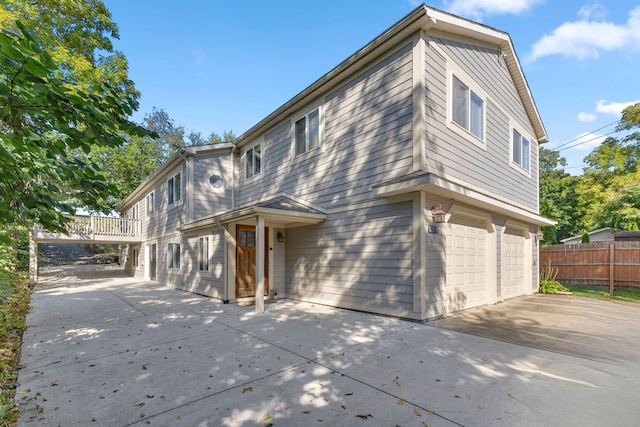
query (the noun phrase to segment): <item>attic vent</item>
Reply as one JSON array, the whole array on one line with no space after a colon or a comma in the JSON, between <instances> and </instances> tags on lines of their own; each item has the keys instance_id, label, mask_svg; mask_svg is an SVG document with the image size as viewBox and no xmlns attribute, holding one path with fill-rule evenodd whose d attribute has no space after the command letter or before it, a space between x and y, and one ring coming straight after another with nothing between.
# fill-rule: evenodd
<instances>
[{"instance_id":1,"label":"attic vent","mask_svg":"<svg viewBox=\"0 0 640 427\"><path fill-rule=\"evenodd\" d=\"M209 177L209 183L213 189L219 189L223 188L224 184L224 180L221 176L214 174Z\"/></svg>"}]
</instances>

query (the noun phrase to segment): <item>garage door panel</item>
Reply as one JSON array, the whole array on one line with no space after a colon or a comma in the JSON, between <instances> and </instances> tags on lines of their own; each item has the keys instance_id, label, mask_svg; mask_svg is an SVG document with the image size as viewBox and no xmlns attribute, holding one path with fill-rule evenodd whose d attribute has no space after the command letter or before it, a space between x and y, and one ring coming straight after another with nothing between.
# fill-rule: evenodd
<instances>
[{"instance_id":1,"label":"garage door panel","mask_svg":"<svg viewBox=\"0 0 640 427\"><path fill-rule=\"evenodd\" d=\"M486 286L487 267L486 263L487 243L487 233L484 224L470 219L453 217L448 224L447 233L447 272L446 276L447 284L447 310L450 312L486 304L487 299Z\"/></svg>"},{"instance_id":2,"label":"garage door panel","mask_svg":"<svg viewBox=\"0 0 640 427\"><path fill-rule=\"evenodd\" d=\"M502 298L508 298L523 295L525 279L524 275L525 271L525 239L518 230L506 229L503 238L502 263L502 281L501 294Z\"/></svg>"}]
</instances>

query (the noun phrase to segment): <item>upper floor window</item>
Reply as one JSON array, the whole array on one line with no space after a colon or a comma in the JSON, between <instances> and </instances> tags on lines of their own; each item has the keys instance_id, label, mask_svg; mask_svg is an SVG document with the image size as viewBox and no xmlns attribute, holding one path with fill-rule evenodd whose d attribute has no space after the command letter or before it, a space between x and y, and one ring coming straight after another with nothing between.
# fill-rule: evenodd
<instances>
[{"instance_id":1,"label":"upper floor window","mask_svg":"<svg viewBox=\"0 0 640 427\"><path fill-rule=\"evenodd\" d=\"M250 178L257 175L261 173L262 157L262 153L261 144L257 144L252 147L246 151L245 156L245 177Z\"/></svg>"},{"instance_id":2,"label":"upper floor window","mask_svg":"<svg viewBox=\"0 0 640 427\"><path fill-rule=\"evenodd\" d=\"M139 217L139 208L137 203L135 204L134 204L131 210L131 217L134 219L138 219Z\"/></svg>"},{"instance_id":3,"label":"upper floor window","mask_svg":"<svg viewBox=\"0 0 640 427\"><path fill-rule=\"evenodd\" d=\"M167 257L168 269L180 269L181 245L178 243L169 243L168 246Z\"/></svg>"},{"instance_id":4,"label":"upper floor window","mask_svg":"<svg viewBox=\"0 0 640 427\"><path fill-rule=\"evenodd\" d=\"M148 215L154 212L155 208L155 200L154 193L152 190L146 197L146 205L147 215Z\"/></svg>"},{"instance_id":5,"label":"upper floor window","mask_svg":"<svg viewBox=\"0 0 640 427\"><path fill-rule=\"evenodd\" d=\"M320 108L315 109L295 122L295 154L297 155L305 153L319 147L321 143L320 134Z\"/></svg>"},{"instance_id":6,"label":"upper floor window","mask_svg":"<svg viewBox=\"0 0 640 427\"><path fill-rule=\"evenodd\" d=\"M518 165L525 170L528 171L530 170L530 143L528 139L515 129L512 129L512 162Z\"/></svg>"},{"instance_id":7,"label":"upper floor window","mask_svg":"<svg viewBox=\"0 0 640 427\"><path fill-rule=\"evenodd\" d=\"M179 172L168 180L168 204L170 205L177 201L181 200L181 175Z\"/></svg>"},{"instance_id":8,"label":"upper floor window","mask_svg":"<svg viewBox=\"0 0 640 427\"><path fill-rule=\"evenodd\" d=\"M457 77L453 74L452 79L452 115L451 120L479 139L484 141L484 115L485 105L484 100Z\"/></svg>"}]
</instances>

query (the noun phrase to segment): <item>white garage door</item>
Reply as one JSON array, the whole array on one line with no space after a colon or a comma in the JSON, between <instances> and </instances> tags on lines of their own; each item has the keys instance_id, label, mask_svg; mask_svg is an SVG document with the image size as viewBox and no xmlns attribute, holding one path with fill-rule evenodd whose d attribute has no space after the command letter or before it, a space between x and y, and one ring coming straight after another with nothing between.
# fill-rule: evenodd
<instances>
[{"instance_id":1,"label":"white garage door","mask_svg":"<svg viewBox=\"0 0 640 427\"><path fill-rule=\"evenodd\" d=\"M524 276L525 270L525 240L520 231L507 229L504 234L503 240L502 257L502 276L501 297L505 299L525 294L524 293L524 286L525 280Z\"/></svg>"},{"instance_id":2,"label":"white garage door","mask_svg":"<svg viewBox=\"0 0 640 427\"><path fill-rule=\"evenodd\" d=\"M446 248L446 288L447 312L452 312L485 304L487 300L487 232L484 224L473 220L454 216L447 225Z\"/></svg>"}]
</instances>

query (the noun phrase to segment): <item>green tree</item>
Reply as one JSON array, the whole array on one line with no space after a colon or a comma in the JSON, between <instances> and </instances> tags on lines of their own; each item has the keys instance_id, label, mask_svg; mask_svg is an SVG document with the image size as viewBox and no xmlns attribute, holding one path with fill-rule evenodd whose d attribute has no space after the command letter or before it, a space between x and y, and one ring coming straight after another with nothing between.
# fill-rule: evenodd
<instances>
[{"instance_id":1,"label":"green tree","mask_svg":"<svg viewBox=\"0 0 640 427\"><path fill-rule=\"evenodd\" d=\"M147 131L127 119L137 106L137 95L130 81L113 73L114 69L101 69L98 65L108 63L115 68L116 58L100 61L94 55L95 49L109 49L104 32L108 30L110 21L101 21L100 25L88 25L85 21L96 23L102 18L87 16L84 21L72 14L64 15L70 4L93 6L82 11L106 8L98 1L27 2L23 1L8 1L2 4L0 44L0 224L20 224L26 226L37 223L51 230L63 230L66 214L73 214L79 205L102 211L109 210L108 199L117 189L108 185L98 166L80 154L90 152L94 146L115 147L125 143L125 135L146 135ZM8 16L13 17L28 15L27 25L19 23L7 26ZM54 35L62 41L68 41L69 47L61 52L55 49ZM16 13L16 4L22 7Z\"/></svg>"},{"instance_id":2,"label":"green tree","mask_svg":"<svg viewBox=\"0 0 640 427\"><path fill-rule=\"evenodd\" d=\"M209 135L208 142L208 144L224 143L228 142L232 142L236 139L236 135L231 131L224 131L222 135L216 134L218 133L213 132Z\"/></svg>"},{"instance_id":3,"label":"green tree","mask_svg":"<svg viewBox=\"0 0 640 427\"><path fill-rule=\"evenodd\" d=\"M585 230L583 230L581 241L581 243L586 244L590 243L590 237L587 231Z\"/></svg>"},{"instance_id":4,"label":"green tree","mask_svg":"<svg viewBox=\"0 0 640 427\"><path fill-rule=\"evenodd\" d=\"M575 235L581 228L582 209L578 206L578 195L576 190L579 179L566 173L563 167L566 166L566 159L560 156L559 152L540 147L540 214L557 222L555 226L542 227L545 244L556 244L562 239Z\"/></svg>"},{"instance_id":5,"label":"green tree","mask_svg":"<svg viewBox=\"0 0 640 427\"><path fill-rule=\"evenodd\" d=\"M183 126L176 126L173 120L165 110L153 107L152 112L145 115L144 120L144 125L149 131L153 132L158 136L155 140L162 153L162 161L166 160L179 150L185 147L185 130Z\"/></svg>"},{"instance_id":6,"label":"green tree","mask_svg":"<svg viewBox=\"0 0 640 427\"><path fill-rule=\"evenodd\" d=\"M587 165L578 188L580 204L586 209L583 223L587 229L610 227L625 230L632 230L640 224L640 172L638 166L640 155L640 146L636 133L620 138L608 138L585 158Z\"/></svg>"}]
</instances>

